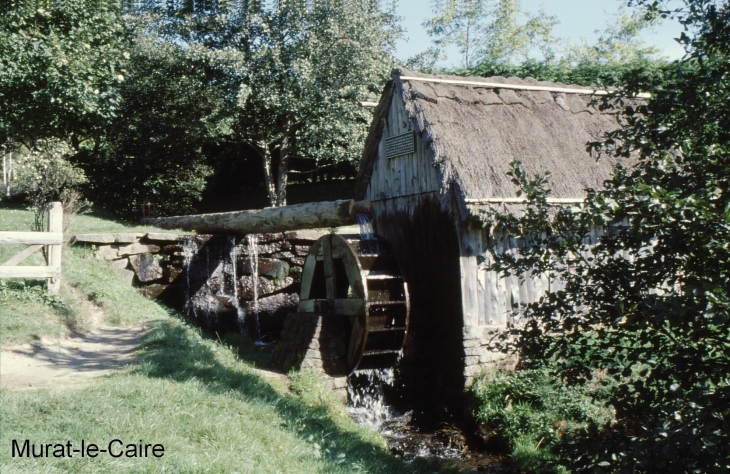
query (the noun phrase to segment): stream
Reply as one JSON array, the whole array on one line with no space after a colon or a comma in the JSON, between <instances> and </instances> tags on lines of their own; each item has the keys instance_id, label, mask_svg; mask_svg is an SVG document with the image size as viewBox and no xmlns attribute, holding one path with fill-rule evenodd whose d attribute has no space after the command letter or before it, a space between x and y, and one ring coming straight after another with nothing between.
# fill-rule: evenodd
<instances>
[{"instance_id":1,"label":"stream","mask_svg":"<svg viewBox=\"0 0 730 474\"><path fill-rule=\"evenodd\" d=\"M491 473L499 473L506 472L500 456L488 451L478 436L462 429L452 422L442 422L427 415L414 416L413 410L401 413L386 402L386 389L394 383L394 369L375 369L354 372L348 379L348 400L347 411L356 422L381 433L387 441L390 451L396 456L411 462L419 458L436 459L443 462L444 467L455 465L466 472Z\"/></svg>"}]
</instances>

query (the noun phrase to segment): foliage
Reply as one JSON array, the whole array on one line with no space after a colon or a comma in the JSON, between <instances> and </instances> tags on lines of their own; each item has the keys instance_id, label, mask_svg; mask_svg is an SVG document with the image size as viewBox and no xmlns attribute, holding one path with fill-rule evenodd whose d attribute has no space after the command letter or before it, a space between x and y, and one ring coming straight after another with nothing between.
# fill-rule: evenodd
<instances>
[{"instance_id":1,"label":"foliage","mask_svg":"<svg viewBox=\"0 0 730 474\"><path fill-rule=\"evenodd\" d=\"M410 59L408 66L426 72L434 71L437 62L445 58L442 47L455 44L462 55L461 67L455 73L466 75L497 75L499 70L515 73L499 75L535 76L534 72L549 76L566 76L574 69L580 69L579 78L596 70L621 71L662 63L658 48L645 45L638 35L662 21L661 16L642 6L627 13L624 7L606 18L606 26L594 45L584 41L575 45L567 39L554 36L552 31L558 20L543 9L534 15L522 10L519 0L438 0L433 3L435 16L424 23L433 39L434 46Z\"/></svg>"},{"instance_id":2,"label":"foliage","mask_svg":"<svg viewBox=\"0 0 730 474\"><path fill-rule=\"evenodd\" d=\"M274 206L286 204L286 187L291 168L290 161L295 159L312 160L320 167L340 162L355 163L359 158L359 144L364 139L372 114L358 105L359 101L377 99L392 62L393 43L399 32L392 13L380 10L378 3L370 1L342 2L325 0L315 2L281 2L271 7L255 1L244 5L223 3L212 9L191 9L184 6L157 9L159 15L151 26L160 41L211 59L205 86L216 88L223 94L216 96L226 102L226 115L218 128L229 142L234 142L257 154L263 166L269 203ZM230 67L226 62L233 62L237 67Z\"/></svg>"},{"instance_id":3,"label":"foliage","mask_svg":"<svg viewBox=\"0 0 730 474\"><path fill-rule=\"evenodd\" d=\"M728 420L730 416L730 300L728 278L730 267L730 191L727 178L730 161L728 65L730 29L730 10L711 1L687 0L682 9L653 13L677 16L692 35L681 35L689 56L676 64L679 74L655 90L653 99L645 104L618 99L623 128L609 135L602 144L592 144L601 151L638 158L637 164L627 169L619 168L603 190L589 190L584 208L550 211L547 201L546 176L527 177L516 162L510 175L529 201L523 217L493 214L494 223L526 244L519 254L493 254L495 270L523 275L539 272L565 281L565 289L546 294L540 301L521 309L528 322L517 331L526 367L548 367L574 387L589 382L597 369L616 382L609 399L616 412L617 425L607 428L596 426L588 436L569 439L561 446L561 457L570 463L570 469L598 472L726 472L730 460ZM588 246L584 240L595 226L607 229L596 245Z\"/></svg>"},{"instance_id":4,"label":"foliage","mask_svg":"<svg viewBox=\"0 0 730 474\"><path fill-rule=\"evenodd\" d=\"M640 62L658 57L660 52L658 48L646 45L639 37L640 33L659 23L661 17L644 8L639 8L628 14L622 7L617 13L607 18L605 30L601 31L595 44L589 44L584 40L582 44L566 44L566 52L560 61L572 64L617 64Z\"/></svg>"},{"instance_id":5,"label":"foliage","mask_svg":"<svg viewBox=\"0 0 730 474\"><path fill-rule=\"evenodd\" d=\"M515 65L490 62L483 62L473 68L455 71L456 74L463 75L518 77L531 77L540 81L556 82L591 86L628 88L645 91L650 91L663 86L665 82L670 81L675 78L678 72L677 64L659 60L646 59L641 61L609 63L605 64L590 62L583 63L573 66L567 63L549 63L531 60Z\"/></svg>"},{"instance_id":6,"label":"foliage","mask_svg":"<svg viewBox=\"0 0 730 474\"><path fill-rule=\"evenodd\" d=\"M236 52L210 50L194 44L188 45L160 34L158 23L164 20L153 15L128 16L127 37L128 75L120 87L121 103L119 113L102 146L95 150L87 150L80 159L93 181L87 190L96 201L116 204L115 210L126 217L138 217L143 203L150 201L157 203L158 212L163 215L190 213L206 187L206 178L212 174L211 158L205 151L206 146L231 136L235 105L228 97L237 86L229 81L244 66Z\"/></svg>"},{"instance_id":7,"label":"foliage","mask_svg":"<svg viewBox=\"0 0 730 474\"><path fill-rule=\"evenodd\" d=\"M603 426L612 418L612 412L593 397L601 394L597 389L581 386L565 386L544 368L506 373L486 374L476 379L469 391L479 405L475 415L477 420L486 424L495 434L497 442L507 446L512 454L512 461L518 469L528 469L538 472L551 472L555 469L553 448L561 442L563 437L584 431L591 424Z\"/></svg>"},{"instance_id":8,"label":"foliage","mask_svg":"<svg viewBox=\"0 0 730 474\"><path fill-rule=\"evenodd\" d=\"M81 198L78 188L87 182L86 176L82 170L70 163L69 159L75 152L68 144L54 139L45 139L37 142L34 148L23 153L16 154L14 183L17 188L16 192L22 193L34 212L34 223L32 228L37 231L44 231L48 203L56 201L61 201L64 213L64 231L68 228L72 216L84 210L89 204Z\"/></svg>"},{"instance_id":9,"label":"foliage","mask_svg":"<svg viewBox=\"0 0 730 474\"><path fill-rule=\"evenodd\" d=\"M67 309L66 303L54 295L49 295L45 286L42 281L26 281L22 279L20 280L0 280L0 303L7 305L9 301L14 300L25 302L30 302L41 303L60 310Z\"/></svg>"},{"instance_id":10,"label":"foliage","mask_svg":"<svg viewBox=\"0 0 730 474\"><path fill-rule=\"evenodd\" d=\"M462 67L468 68L483 61L513 63L519 59L527 59L533 47L539 49L548 57L552 55L550 49L555 42L550 33L557 22L556 17L548 15L543 9L535 16L522 9L519 0L435 0L433 6L435 16L422 23L431 37L435 37L434 43L437 48L452 45L457 46L462 56ZM519 22L520 17L527 17L524 23Z\"/></svg>"},{"instance_id":11,"label":"foliage","mask_svg":"<svg viewBox=\"0 0 730 474\"><path fill-rule=\"evenodd\" d=\"M30 2L4 3L0 10L0 143L22 144L33 149L37 140L47 138L70 139L75 147L86 138L98 136L113 117L118 101L117 86L124 80L121 18L114 2L91 0L63 0L55 2Z\"/></svg>"}]
</instances>

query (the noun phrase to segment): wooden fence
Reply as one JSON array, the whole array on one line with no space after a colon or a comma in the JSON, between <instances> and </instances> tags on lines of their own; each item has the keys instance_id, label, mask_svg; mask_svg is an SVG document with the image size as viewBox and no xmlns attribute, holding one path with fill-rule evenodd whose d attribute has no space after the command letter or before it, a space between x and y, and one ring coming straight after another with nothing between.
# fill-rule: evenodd
<instances>
[{"instance_id":1,"label":"wooden fence","mask_svg":"<svg viewBox=\"0 0 730 474\"><path fill-rule=\"evenodd\" d=\"M0 232L0 244L25 244L29 246L0 265L0 278L46 278L48 282L47 286L49 294L57 294L60 288L61 276L61 267L63 236L63 209L60 201L49 204L48 211L47 232ZM45 266L17 266L21 262L44 246L48 246Z\"/></svg>"}]
</instances>

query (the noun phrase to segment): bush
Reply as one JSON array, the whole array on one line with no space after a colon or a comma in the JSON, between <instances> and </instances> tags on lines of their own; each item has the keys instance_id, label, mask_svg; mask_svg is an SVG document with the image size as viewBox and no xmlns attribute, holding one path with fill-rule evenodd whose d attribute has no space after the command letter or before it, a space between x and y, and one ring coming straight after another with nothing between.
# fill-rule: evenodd
<instances>
[{"instance_id":1,"label":"bush","mask_svg":"<svg viewBox=\"0 0 730 474\"><path fill-rule=\"evenodd\" d=\"M84 209L89 205L82 197L77 188L88 181L84 172L69 161L69 157L75 154L75 150L63 141L52 139L39 141L34 149L28 150L22 150L19 154L14 168L15 178L14 183L17 187L18 192L25 195L26 200L31 206L35 216L33 228L38 231L44 231L46 207L50 202L61 201L64 211L64 232L70 224L70 218Z\"/></svg>"},{"instance_id":2,"label":"bush","mask_svg":"<svg viewBox=\"0 0 730 474\"><path fill-rule=\"evenodd\" d=\"M475 418L486 425L494 434L494 440L504 448L510 451L512 462L517 468L533 470L537 472L561 472L557 462L557 448L566 438L593 428L606 426L613 416L612 410L600 401L604 391L600 386L567 386L545 368L506 373L486 374L477 379L470 390L477 403Z\"/></svg>"}]
</instances>

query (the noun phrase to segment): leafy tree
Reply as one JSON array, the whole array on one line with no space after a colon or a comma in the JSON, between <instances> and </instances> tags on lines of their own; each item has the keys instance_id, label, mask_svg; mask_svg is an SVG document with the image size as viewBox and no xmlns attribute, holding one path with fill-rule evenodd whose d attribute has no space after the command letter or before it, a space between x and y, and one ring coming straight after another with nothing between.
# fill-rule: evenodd
<instances>
[{"instance_id":1,"label":"leafy tree","mask_svg":"<svg viewBox=\"0 0 730 474\"><path fill-rule=\"evenodd\" d=\"M52 137L71 141L75 148L86 138L98 136L114 116L119 98L116 87L124 81L123 32L119 9L111 2L92 0L59 0L54 2L47 1L7 3L0 6L0 126L0 142L20 144L33 149L37 140Z\"/></svg>"},{"instance_id":2,"label":"leafy tree","mask_svg":"<svg viewBox=\"0 0 730 474\"><path fill-rule=\"evenodd\" d=\"M249 68L245 71L239 95L241 136L260 156L263 162L270 205L286 205L286 189L290 158L296 157L314 159L320 166L343 161L357 163L372 113L358 105L361 100L377 100L393 63L393 49L398 30L393 15L380 10L377 2L366 0L343 2L332 0L319 0L305 7L305 2L282 2L277 9L260 10L241 19L246 30L256 34L247 41L243 41L237 46L249 60Z\"/></svg>"},{"instance_id":3,"label":"leafy tree","mask_svg":"<svg viewBox=\"0 0 730 474\"><path fill-rule=\"evenodd\" d=\"M30 150L21 148L16 156L14 185L19 192L25 195L25 199L29 204L34 213L34 221L31 229L38 231L44 231L46 225L47 205L54 201L61 201L63 208L63 229L65 233L74 215L84 211L88 204L82 197L77 189L88 181L83 171L69 162L68 158L74 155L77 151L70 148L66 142L55 139L44 139L38 141L34 149Z\"/></svg>"},{"instance_id":4,"label":"leafy tree","mask_svg":"<svg viewBox=\"0 0 730 474\"><path fill-rule=\"evenodd\" d=\"M543 9L535 16L522 9L519 0L435 0L433 6L435 16L423 23L431 37L435 37L434 44L439 48L450 45L457 45L462 57L462 67L468 68L483 61L512 63L519 59L526 60L533 48L540 49L547 57L552 55L551 48L555 42L550 33L557 22L556 16L549 16ZM528 19L523 23L518 22L522 15Z\"/></svg>"},{"instance_id":5,"label":"leafy tree","mask_svg":"<svg viewBox=\"0 0 730 474\"><path fill-rule=\"evenodd\" d=\"M621 115L625 128L609 135L605 142L593 145L602 151L639 157L635 167L619 169L603 190L589 190L583 210L562 209L552 214L547 205L546 175L530 179L516 163L510 175L529 200L524 216L492 215L501 230L521 239L526 247L517 255L493 254L495 270L526 275L540 271L565 280L565 289L545 294L544 298L522 310L528 322L517 333L525 367L547 367L571 385L612 381L610 402L616 411L615 424L595 427L579 437L567 437L561 445L562 457L572 470L602 472L726 472L730 463L730 280L730 188L726 170L730 169L730 89L728 85L730 50L730 7L711 0L685 0L681 8L666 11L658 2L636 2L650 8L650 14L675 15L687 29L680 39L689 54L676 64L677 75L653 90L654 98L644 105L622 100ZM596 245L588 246L583 242L594 225L608 230Z\"/></svg>"},{"instance_id":6,"label":"leafy tree","mask_svg":"<svg viewBox=\"0 0 730 474\"><path fill-rule=\"evenodd\" d=\"M206 178L211 174L213 158L207 151L208 146L231 139L236 121L235 91L240 86L236 76L244 66L240 54L235 51L206 48L199 44L181 42L160 30L167 20L164 15L129 15L127 26L127 40L128 72L126 80L118 87L121 100L118 114L99 147L85 152L78 158L91 178L87 192L98 202L114 203L115 211L130 217L138 216L141 205L147 201L156 202L160 214L190 213L206 187Z\"/></svg>"},{"instance_id":7,"label":"leafy tree","mask_svg":"<svg viewBox=\"0 0 730 474\"><path fill-rule=\"evenodd\" d=\"M319 0L314 2L296 1L281 2L269 8L260 2L222 2L212 11L175 6L155 9L166 14L156 27L159 35L170 42L213 54L235 56L240 67L236 70L228 68L223 77L210 82L216 86L223 81L227 100L236 104L228 110L235 120L229 139L256 153L262 162L270 206L286 204L286 191L291 159L296 158L314 160L319 167L341 162L357 162L372 113L359 106L359 101L377 99L392 64L393 43L399 32L392 14L380 9L378 2L371 0L340 2L333 0Z\"/></svg>"},{"instance_id":8,"label":"leafy tree","mask_svg":"<svg viewBox=\"0 0 730 474\"><path fill-rule=\"evenodd\" d=\"M622 7L616 14L608 17L606 23L606 28L602 31L597 31L599 38L595 44L584 43L576 45L570 44L566 45L566 51L560 61L571 64L616 64L637 63L658 58L660 49L646 45L644 41L639 38L639 34L658 23L661 18L644 8L635 9L629 14Z\"/></svg>"}]
</instances>

